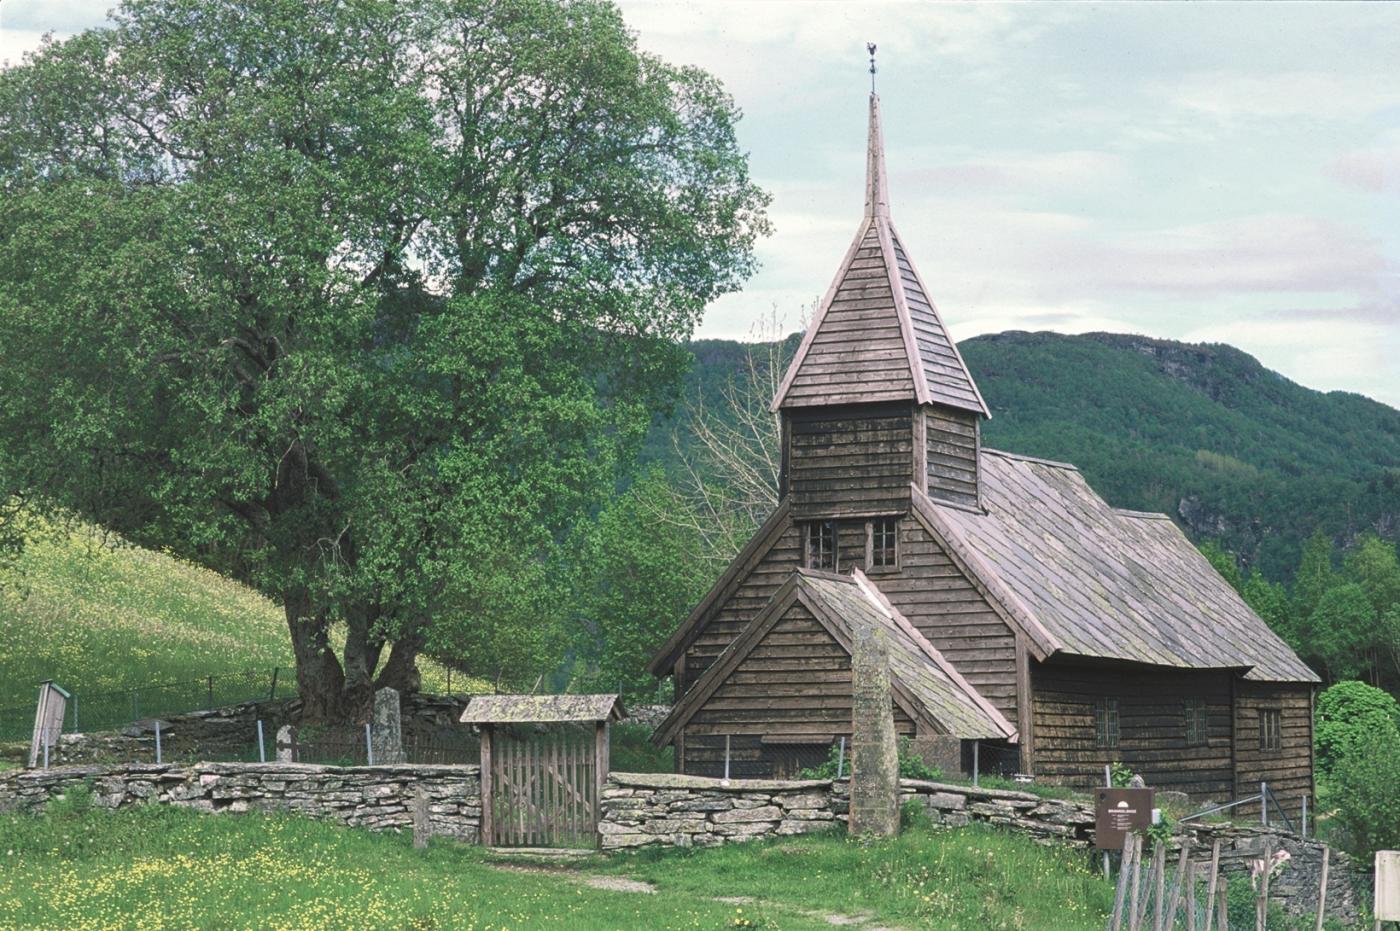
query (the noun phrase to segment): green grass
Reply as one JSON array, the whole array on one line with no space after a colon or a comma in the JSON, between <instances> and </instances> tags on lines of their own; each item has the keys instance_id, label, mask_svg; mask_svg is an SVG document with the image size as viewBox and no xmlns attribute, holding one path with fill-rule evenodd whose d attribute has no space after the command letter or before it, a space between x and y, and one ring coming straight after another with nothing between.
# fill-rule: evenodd
<instances>
[{"instance_id":1,"label":"green grass","mask_svg":"<svg viewBox=\"0 0 1400 931\"><path fill-rule=\"evenodd\" d=\"M33 705L38 682L51 678L81 696L133 687L189 681L211 675L257 671L269 675L274 667L282 667L283 693L290 694L292 654L282 607L243 585L171 555L140 548L91 527L63 528L44 526L13 566L0 571L0 709ZM444 672L434 664L422 663L426 691L442 688ZM157 713L163 709L152 707L141 713ZM229 701L253 697L229 695Z\"/></svg>"},{"instance_id":2,"label":"green grass","mask_svg":"<svg viewBox=\"0 0 1400 931\"><path fill-rule=\"evenodd\" d=\"M548 871L508 871L491 866L480 849L442 841L419 853L403 835L376 834L288 817L214 816L154 806L115 813L63 807L43 817L0 815L0 928L63 928L72 931L101 928L227 929L239 928L354 929L562 929L588 931L643 928L712 929L735 927L736 906L686 894L660 896L599 890ZM827 926L816 919L790 914L757 926L814 931ZM750 908L744 913L764 923L764 909Z\"/></svg>"},{"instance_id":3,"label":"green grass","mask_svg":"<svg viewBox=\"0 0 1400 931\"><path fill-rule=\"evenodd\" d=\"M207 815L155 805L115 812L90 809L79 791L39 815L0 815L0 928L356 928L495 929L563 928L572 931L627 929L829 929L828 915L860 916L862 928L1098 930L1111 903L1111 889L1089 870L1086 854L1046 848L1020 837L977 827L938 833L912 830L896 840L864 844L836 835L802 837L703 850L652 851L573 864L502 867L477 847L435 840L426 852L414 851L405 835L369 833L287 816ZM656 895L599 889L587 884L589 878L637 878L654 884Z\"/></svg>"},{"instance_id":4,"label":"green grass","mask_svg":"<svg viewBox=\"0 0 1400 931\"><path fill-rule=\"evenodd\" d=\"M868 913L875 921L904 927L962 931L986 929L1026 929L1030 931L1101 931L1112 902L1112 888L1093 870L1085 852L1042 846L1027 838L989 828L975 826L949 831L908 830L896 839L865 843L834 834L688 851L645 851L609 862L602 868L654 882L663 895L744 896L763 902L802 903L806 908L835 913Z\"/></svg>"}]
</instances>

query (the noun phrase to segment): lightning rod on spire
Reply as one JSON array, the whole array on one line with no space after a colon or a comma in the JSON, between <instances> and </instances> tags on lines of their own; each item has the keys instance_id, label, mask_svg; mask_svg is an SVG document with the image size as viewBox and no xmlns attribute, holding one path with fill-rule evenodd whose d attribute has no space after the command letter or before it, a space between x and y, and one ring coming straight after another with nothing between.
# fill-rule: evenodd
<instances>
[{"instance_id":1,"label":"lightning rod on spire","mask_svg":"<svg viewBox=\"0 0 1400 931\"><path fill-rule=\"evenodd\" d=\"M875 57L877 45L872 42L867 42L867 49L870 57L869 72L871 76L871 93L875 94L875 76L877 72Z\"/></svg>"}]
</instances>

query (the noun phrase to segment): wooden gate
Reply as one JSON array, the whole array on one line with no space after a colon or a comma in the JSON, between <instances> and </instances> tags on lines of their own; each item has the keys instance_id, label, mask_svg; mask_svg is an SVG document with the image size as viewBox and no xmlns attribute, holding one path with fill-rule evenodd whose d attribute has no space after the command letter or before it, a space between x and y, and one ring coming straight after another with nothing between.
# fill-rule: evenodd
<instances>
[{"instance_id":1,"label":"wooden gate","mask_svg":"<svg viewBox=\"0 0 1400 931\"><path fill-rule=\"evenodd\" d=\"M591 848L597 846L601 788L600 772L606 774L606 762L599 750L607 746L598 739L606 726L565 723L536 728L515 725L491 727L482 742L483 840L490 846Z\"/></svg>"}]
</instances>

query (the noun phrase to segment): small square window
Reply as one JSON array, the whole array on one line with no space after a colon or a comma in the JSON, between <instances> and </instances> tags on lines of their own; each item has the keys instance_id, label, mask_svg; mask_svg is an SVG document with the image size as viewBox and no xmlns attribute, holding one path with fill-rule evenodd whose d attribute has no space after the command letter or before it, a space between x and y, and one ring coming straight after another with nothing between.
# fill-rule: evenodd
<instances>
[{"instance_id":1,"label":"small square window","mask_svg":"<svg viewBox=\"0 0 1400 931\"><path fill-rule=\"evenodd\" d=\"M898 569L898 518L877 518L867 523L867 546L866 570L889 571Z\"/></svg>"},{"instance_id":2,"label":"small square window","mask_svg":"<svg viewBox=\"0 0 1400 931\"><path fill-rule=\"evenodd\" d=\"M1206 745L1208 741L1208 727L1207 708L1205 703L1202 699L1194 698L1187 698L1184 703L1185 733L1187 746L1199 746Z\"/></svg>"},{"instance_id":3,"label":"small square window","mask_svg":"<svg viewBox=\"0 0 1400 931\"><path fill-rule=\"evenodd\" d=\"M1259 749L1263 752L1279 752L1281 748L1281 711L1277 709L1260 709L1259 716Z\"/></svg>"},{"instance_id":4,"label":"small square window","mask_svg":"<svg viewBox=\"0 0 1400 931\"><path fill-rule=\"evenodd\" d=\"M806 541L805 564L807 568L837 571L836 535L837 521L825 520L808 522L806 532Z\"/></svg>"},{"instance_id":5,"label":"small square window","mask_svg":"<svg viewBox=\"0 0 1400 931\"><path fill-rule=\"evenodd\" d=\"M1095 707L1095 747L1101 749L1110 749L1119 747L1120 737L1119 704L1118 699L1102 698L1097 701Z\"/></svg>"}]
</instances>

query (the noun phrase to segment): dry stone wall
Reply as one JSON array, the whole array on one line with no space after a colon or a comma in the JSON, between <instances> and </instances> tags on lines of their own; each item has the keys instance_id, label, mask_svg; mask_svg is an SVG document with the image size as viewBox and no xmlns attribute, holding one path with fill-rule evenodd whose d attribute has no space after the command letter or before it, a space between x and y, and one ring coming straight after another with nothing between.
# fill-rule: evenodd
<instances>
[{"instance_id":1,"label":"dry stone wall","mask_svg":"<svg viewBox=\"0 0 1400 931\"><path fill-rule=\"evenodd\" d=\"M202 763L188 766L133 764L0 772L0 812L36 811L77 784L91 784L95 804L113 809L152 800L208 812L291 812L373 830L411 829L415 796L425 791L432 834L477 843L481 810L478 766L392 765L345 767L282 763ZM849 783L824 781L724 780L691 776L612 773L604 789L599 834L605 852L652 846L701 846L846 828L850 812ZM1093 809L1086 801L1045 799L1029 793L914 780L900 781L901 804L916 801L935 824L953 827L982 822L1088 852L1093 840ZM1323 845L1287 833L1228 823L1192 825L1187 834L1199 859L1207 861L1212 843L1220 839L1222 871L1227 875L1247 875L1250 861L1261 858L1266 844L1289 851L1290 864L1271 885L1271 897L1293 911L1305 914L1315 908ZM1334 849L1329 873L1328 914L1350 925L1357 921L1370 879L1369 870Z\"/></svg>"},{"instance_id":2,"label":"dry stone wall","mask_svg":"<svg viewBox=\"0 0 1400 931\"><path fill-rule=\"evenodd\" d=\"M426 792L432 834L477 842L481 810L478 766L395 765L356 767L338 767L281 763L212 763L189 766L134 764L112 767L77 767L0 773L0 811L34 811L79 784L90 783L95 804L106 809L153 801L209 812L290 812L373 830L412 828L413 803L419 788Z\"/></svg>"}]
</instances>

